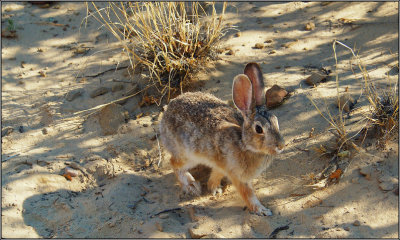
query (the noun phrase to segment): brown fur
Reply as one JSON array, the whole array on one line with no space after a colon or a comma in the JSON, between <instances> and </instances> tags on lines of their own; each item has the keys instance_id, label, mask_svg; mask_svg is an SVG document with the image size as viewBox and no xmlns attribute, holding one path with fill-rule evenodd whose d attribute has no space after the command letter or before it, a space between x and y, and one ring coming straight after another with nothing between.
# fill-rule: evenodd
<instances>
[{"instance_id":1,"label":"brown fur","mask_svg":"<svg viewBox=\"0 0 400 240\"><path fill-rule=\"evenodd\" d=\"M213 168L207 185L210 190L214 190L219 187L221 179L226 175L238 190L250 210L260 214L267 210L258 201L251 186L251 180L263 171L271 162L270 154L276 153L276 148L283 149L283 141L273 115L269 114L265 109L259 106L254 106L254 96L249 96L248 92L252 92L252 85L246 75L240 74L234 80L233 94L240 106L240 110L231 107L224 102L210 94L198 92L183 94L170 102L164 114L160 124L161 141L165 147L171 154L171 164L179 180L184 182L192 179L191 175L186 176L188 168L193 167L197 164L204 164ZM254 124L261 125L264 132L262 134L255 132ZM263 86L262 78L251 79L258 86ZM262 73L254 72L252 76L262 77ZM253 62L253 71L259 71L259 66L255 67ZM262 91L256 89L255 93L264 95ZM191 182L190 191L195 191Z\"/></svg>"}]
</instances>

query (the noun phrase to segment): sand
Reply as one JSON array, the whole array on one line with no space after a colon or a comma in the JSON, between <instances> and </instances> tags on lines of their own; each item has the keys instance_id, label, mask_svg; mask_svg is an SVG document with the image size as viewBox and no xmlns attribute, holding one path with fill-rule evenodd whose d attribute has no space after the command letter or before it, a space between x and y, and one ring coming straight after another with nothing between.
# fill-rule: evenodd
<instances>
[{"instance_id":1,"label":"sand","mask_svg":"<svg viewBox=\"0 0 400 240\"><path fill-rule=\"evenodd\" d=\"M398 4L394 2L282 2L253 2L229 3L225 21L236 29L228 32L221 42L223 48L232 49L233 55L222 53L219 60L210 64L209 71L198 74L198 80L205 85L198 90L211 93L225 101L231 100L231 86L233 77L241 72L246 63L253 61L259 62L264 74L266 89L277 84L292 93L282 105L271 111L278 117L281 131L287 144L285 150L275 157L273 164L258 177L253 183L260 201L272 210L273 216L261 217L248 212L233 186L228 183L222 195L215 197L206 193L199 197L182 196L169 162L169 154L159 147L157 133L162 107L154 105L138 107L139 96L84 119L74 113L119 99L132 89L126 69L128 62L117 41L93 19L89 19L85 27L86 8L84 3L59 2L45 9L22 2L2 2L2 30L8 26L8 19L12 18L18 39L2 38L2 130L10 129L2 139L2 237L7 238L162 238L219 237L236 238L270 237L273 232L277 238L398 238L398 189L398 137L388 142L385 149L378 149L374 141L352 157L351 163L340 182L324 189L314 190L306 185L310 183L309 175L318 173L329 163L329 158L320 157L314 148L334 140L329 125L318 113L307 97L312 97L320 107L326 102L335 115L336 83L332 79L310 88L304 81L319 66L339 73L341 92L348 86L348 92L357 99L362 87L359 73L353 74L351 68L357 69L349 51L337 45L338 66L336 70L332 42L336 39L357 50L373 81L379 86L386 86L389 78L393 82L398 81L398 74L392 72L398 58ZM356 105L358 110L351 113L350 121L360 119L368 108L368 103L363 97ZM63 176L67 166L78 174L70 180ZM105 87L107 92L94 98L89 95L100 87ZM265 45L262 49L254 47L258 43ZM307 137L314 127L313 137ZM141 74L133 76L140 81ZM103 135L106 130L114 134Z\"/></svg>"}]
</instances>

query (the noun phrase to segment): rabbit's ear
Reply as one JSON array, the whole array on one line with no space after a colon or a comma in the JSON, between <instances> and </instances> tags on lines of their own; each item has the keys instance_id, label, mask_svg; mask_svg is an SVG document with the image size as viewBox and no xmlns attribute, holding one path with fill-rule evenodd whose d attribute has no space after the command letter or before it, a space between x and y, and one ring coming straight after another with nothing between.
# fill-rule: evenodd
<instances>
[{"instance_id":1,"label":"rabbit's ear","mask_svg":"<svg viewBox=\"0 0 400 240\"><path fill-rule=\"evenodd\" d=\"M264 85L262 73L260 68L258 64L254 62L252 62L247 64L244 70L244 74L248 76L248 77L251 81L253 88L254 96L256 105L259 106L264 104L263 98L264 96L263 92L264 90Z\"/></svg>"},{"instance_id":2,"label":"rabbit's ear","mask_svg":"<svg viewBox=\"0 0 400 240\"><path fill-rule=\"evenodd\" d=\"M233 83L233 87L232 91L233 101L237 108L246 116L248 116L250 112L252 103L252 86L251 82L247 76L243 74L239 74L234 78Z\"/></svg>"}]
</instances>

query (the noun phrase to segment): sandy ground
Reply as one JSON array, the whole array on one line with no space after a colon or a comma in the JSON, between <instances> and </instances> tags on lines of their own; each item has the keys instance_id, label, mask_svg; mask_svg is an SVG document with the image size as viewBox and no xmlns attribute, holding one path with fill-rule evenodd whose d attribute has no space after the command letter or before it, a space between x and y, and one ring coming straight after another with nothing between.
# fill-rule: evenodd
<instances>
[{"instance_id":1,"label":"sandy ground","mask_svg":"<svg viewBox=\"0 0 400 240\"><path fill-rule=\"evenodd\" d=\"M267 89L276 83L291 91L292 95L284 104L272 111L279 117L281 131L288 145L283 153L275 157L274 163L254 181L256 192L261 202L273 211L274 216L262 217L248 213L233 186L227 184L222 196L214 197L206 193L196 198L183 197L168 162L168 153L159 148L156 134L162 106L137 107L141 97L131 98L126 102L85 120L73 114L120 98L132 89L126 69L108 71L128 64L115 39L90 18L86 27L81 24L87 10L83 3L60 2L45 9L26 3L2 3L2 30L7 28L8 19L12 19L18 38L14 39L2 38L2 130L10 129L2 139L2 237L9 238L45 237L76 238L120 238L163 237L186 238L198 236L238 238L267 237L277 228L287 226L275 235L280 238L398 238L398 232L398 165L398 138L388 143L386 149L377 149L374 141L360 153L353 156L350 166L339 183L322 190L313 190L308 186L310 174L320 172L330 159L320 157L312 148L333 140L328 124L318 113L307 97L311 97L322 107L326 101L330 110L336 114L338 109L333 105L336 94L335 81L327 81L312 89L303 82L315 67L325 67L335 72L332 44L334 39L356 48L373 81L384 88L388 80L386 75L398 61L398 4L394 2L335 2L328 4L316 2L299 2L271 3L254 2L230 3L225 20L242 33L235 38L236 31L230 31L222 41L222 46L233 50L233 55L222 53L207 73L199 73L199 81L203 81L202 91L209 92L227 101L231 98L232 77L241 72L247 62L256 61L262 68ZM356 67L348 50L337 47L340 92L347 87L350 94L357 98L362 86L359 73L353 74L351 69ZM118 118L124 120L115 134L104 136L104 117ZM351 120L359 119L368 102L361 98L357 104L358 110L350 114ZM77 169L78 175L70 181L63 176L66 167ZM93 98L89 95L100 87L114 90ZM315 28L309 32L303 29L308 22L315 23ZM360 174L360 168L371 172L366 178ZM398 74L388 74L391 81L398 81ZM253 48L256 43L264 43L264 49ZM307 137L314 127L313 137ZM384 192L381 181L387 185ZM342 22L341 17L352 21ZM142 78L139 73L134 79Z\"/></svg>"}]
</instances>

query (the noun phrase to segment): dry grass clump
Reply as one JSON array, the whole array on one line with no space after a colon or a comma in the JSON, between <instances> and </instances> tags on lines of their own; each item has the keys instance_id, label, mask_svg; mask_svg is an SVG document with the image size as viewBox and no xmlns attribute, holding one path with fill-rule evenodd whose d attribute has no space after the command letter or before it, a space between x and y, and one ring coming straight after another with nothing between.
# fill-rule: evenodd
<instances>
[{"instance_id":1,"label":"dry grass clump","mask_svg":"<svg viewBox=\"0 0 400 240\"><path fill-rule=\"evenodd\" d=\"M314 149L322 155L332 158L325 169L315 176L312 173L312 185L307 185L316 188L327 187L329 184L338 182L349 165L351 161L353 150L360 151L359 146L356 145L355 140L360 138L364 133L364 139L367 131L372 128L377 134L373 137L378 137L378 145L383 146L388 140L394 136L398 137L399 123L399 110L397 81L393 85L389 83L388 89L379 92L371 81L367 71L360 58L351 48L340 42L335 40L333 44L334 55L337 67L336 43L350 50L357 61L357 64L362 75L362 79L364 83L364 89L362 89L360 97L365 96L370 104L370 114L360 121L361 125L360 130L356 134L350 135L343 117L343 109L345 105L339 107L339 112L337 116L333 116L329 110L322 112L313 100L309 98L319 113L333 128L329 130L336 136L335 143L328 146L321 145ZM339 89L339 79L336 72L336 79L337 97L338 103L341 96ZM353 132L355 127L351 126Z\"/></svg>"},{"instance_id":2,"label":"dry grass clump","mask_svg":"<svg viewBox=\"0 0 400 240\"><path fill-rule=\"evenodd\" d=\"M378 146L384 148L387 141L395 137L399 138L398 137L399 125L399 102L398 81L393 84L394 85L390 84L390 79L388 75L389 83L388 88L380 91L375 87L373 83L365 82L367 91L366 90L366 94L370 104L370 116L367 116L369 123L363 130L364 139L370 129L371 130L373 137L377 137L378 141Z\"/></svg>"},{"instance_id":3,"label":"dry grass clump","mask_svg":"<svg viewBox=\"0 0 400 240\"><path fill-rule=\"evenodd\" d=\"M224 32L223 17L227 3L222 3L222 11L218 14L214 3L193 2L111 2L105 7L100 9L92 2L95 11L90 13L88 5L88 17L92 16L98 21L119 40L129 57L132 69L148 71L148 86L154 86L158 96L154 96L160 104L163 97L167 95L167 102L174 95L182 91L198 71L202 70L207 62L215 58L217 49L217 45ZM212 12L207 12L206 7Z\"/></svg>"}]
</instances>

